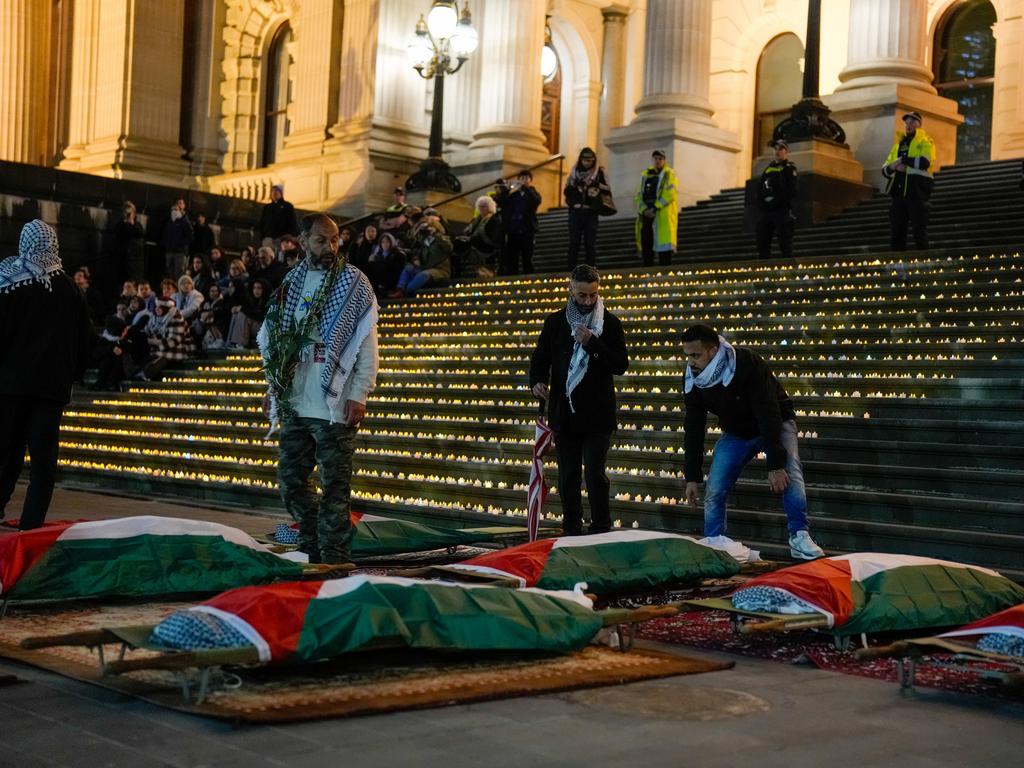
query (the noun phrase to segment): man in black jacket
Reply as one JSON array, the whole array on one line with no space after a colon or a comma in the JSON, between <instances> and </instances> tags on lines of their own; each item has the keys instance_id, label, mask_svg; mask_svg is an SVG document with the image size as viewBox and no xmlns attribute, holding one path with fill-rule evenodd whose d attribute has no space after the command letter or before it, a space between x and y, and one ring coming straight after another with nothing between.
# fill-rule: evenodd
<instances>
[{"instance_id":1,"label":"man in black jacket","mask_svg":"<svg viewBox=\"0 0 1024 768\"><path fill-rule=\"evenodd\" d=\"M558 491L563 511L563 531L565 535L582 535L581 475L584 465L591 515L590 534L610 531L609 484L605 467L612 432L617 429L616 408L613 376L623 374L628 366L628 356L621 321L603 308L599 295L599 273L594 267L584 264L576 267L570 276L568 305L547 317L531 361L530 386L535 397L548 400L548 420L554 433L558 466Z\"/></svg>"},{"instance_id":2,"label":"man in black jacket","mask_svg":"<svg viewBox=\"0 0 1024 768\"><path fill-rule=\"evenodd\" d=\"M683 348L688 361L684 385L685 417L685 454L686 502L694 506L698 501L698 486L703 478L703 456L708 412L716 414L722 434L716 444L705 490L704 511L704 532L707 537L724 536L726 531L726 499L745 465L762 451L766 453L769 485L773 492L781 493L788 524L791 556L798 559L813 560L825 554L811 538L807 529L807 507L802 468L798 453L795 413L791 400L764 360L748 349L732 346L709 326L700 324L686 329L683 334Z\"/></svg>"},{"instance_id":3,"label":"man in black jacket","mask_svg":"<svg viewBox=\"0 0 1024 768\"><path fill-rule=\"evenodd\" d=\"M55 231L41 220L32 220L21 231L18 255L0 262L0 514L1 518L23 468L26 446L31 454L30 480L20 521L21 531L36 528L43 524L52 494L57 465L59 429L63 408L69 401L77 366L89 343L90 327L87 310L81 294L62 268Z\"/></svg>"},{"instance_id":4,"label":"man in black jacket","mask_svg":"<svg viewBox=\"0 0 1024 768\"><path fill-rule=\"evenodd\" d=\"M788 160L788 144L782 139L772 141L769 145L774 151L774 159L762 172L757 191L758 212L757 229L757 243L759 258L770 258L773 233L777 236L782 257L793 258L792 248L795 220L791 205L797 194L797 170L795 165Z\"/></svg>"},{"instance_id":5,"label":"man in black jacket","mask_svg":"<svg viewBox=\"0 0 1024 768\"><path fill-rule=\"evenodd\" d=\"M497 201L505 228L506 238L505 248L502 255L502 275L513 275L518 273L520 259L522 263L522 274L529 274L533 272L533 258L535 238L538 227L537 212L542 200L540 193L533 186L533 176L531 170L525 169L519 172L515 184L511 187L503 182L498 186Z\"/></svg>"},{"instance_id":6,"label":"man in black jacket","mask_svg":"<svg viewBox=\"0 0 1024 768\"><path fill-rule=\"evenodd\" d=\"M283 184L274 184L271 189L271 201L265 205L261 213L260 234L264 245L270 245L276 249L281 238L285 235L298 236L299 229L294 206L283 198Z\"/></svg>"}]
</instances>

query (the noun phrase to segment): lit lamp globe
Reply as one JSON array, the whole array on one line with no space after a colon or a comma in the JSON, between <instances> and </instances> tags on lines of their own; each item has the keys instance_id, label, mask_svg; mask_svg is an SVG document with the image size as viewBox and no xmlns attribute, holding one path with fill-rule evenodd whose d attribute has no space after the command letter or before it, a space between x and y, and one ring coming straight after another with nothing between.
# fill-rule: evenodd
<instances>
[{"instance_id":1,"label":"lit lamp globe","mask_svg":"<svg viewBox=\"0 0 1024 768\"><path fill-rule=\"evenodd\" d=\"M453 52L459 57L463 58L467 57L477 49L479 42L479 38L477 32L468 19L464 17L459 22L450 39L450 44Z\"/></svg>"},{"instance_id":2,"label":"lit lamp globe","mask_svg":"<svg viewBox=\"0 0 1024 768\"><path fill-rule=\"evenodd\" d=\"M407 56L414 67L421 67L426 65L430 60L434 53L431 43L425 32L417 32L411 36L407 44L406 49Z\"/></svg>"},{"instance_id":3,"label":"lit lamp globe","mask_svg":"<svg viewBox=\"0 0 1024 768\"><path fill-rule=\"evenodd\" d=\"M549 45L546 44L542 49L541 60L541 72L542 76L545 80L549 80L556 72L558 65L558 61L556 53Z\"/></svg>"},{"instance_id":4,"label":"lit lamp globe","mask_svg":"<svg viewBox=\"0 0 1024 768\"><path fill-rule=\"evenodd\" d=\"M436 40L449 39L455 31L459 19L454 0L435 0L427 16L427 25L431 35Z\"/></svg>"}]
</instances>

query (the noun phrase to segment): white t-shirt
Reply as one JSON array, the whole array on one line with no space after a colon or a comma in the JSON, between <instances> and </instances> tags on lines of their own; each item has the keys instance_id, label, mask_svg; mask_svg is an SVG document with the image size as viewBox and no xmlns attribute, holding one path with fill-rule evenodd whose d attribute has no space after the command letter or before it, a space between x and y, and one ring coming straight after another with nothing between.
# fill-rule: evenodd
<instances>
[{"instance_id":1,"label":"white t-shirt","mask_svg":"<svg viewBox=\"0 0 1024 768\"><path fill-rule=\"evenodd\" d=\"M321 382L326 360L326 344L321 336L318 324L314 324L309 333L314 342L304 350L297 367L293 387L292 405L299 417L330 420L330 414L322 388ZM301 296L295 311L294 322L298 325L308 314L314 297L328 274L326 270L308 269L302 289Z\"/></svg>"}]
</instances>

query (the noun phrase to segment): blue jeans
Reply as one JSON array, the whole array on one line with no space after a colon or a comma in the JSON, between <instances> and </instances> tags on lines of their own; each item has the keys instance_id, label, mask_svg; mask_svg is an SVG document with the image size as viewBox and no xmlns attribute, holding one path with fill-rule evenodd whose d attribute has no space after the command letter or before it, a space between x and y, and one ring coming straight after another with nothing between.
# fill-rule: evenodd
<instances>
[{"instance_id":1,"label":"blue jeans","mask_svg":"<svg viewBox=\"0 0 1024 768\"><path fill-rule=\"evenodd\" d=\"M726 534L726 499L746 464L763 450L763 440L760 436L746 439L724 433L714 447L712 465L706 483L704 503L704 535L710 537ZM807 505L802 466L798 455L797 432L795 420L784 421L780 439L787 452L785 469L789 477L789 485L783 493L783 507L786 514L790 535L807 528Z\"/></svg>"},{"instance_id":2,"label":"blue jeans","mask_svg":"<svg viewBox=\"0 0 1024 768\"><path fill-rule=\"evenodd\" d=\"M402 289L411 294L416 293L432 281L432 277L430 273L426 271L422 271L416 266L409 264L403 269L398 282L397 287Z\"/></svg>"}]
</instances>

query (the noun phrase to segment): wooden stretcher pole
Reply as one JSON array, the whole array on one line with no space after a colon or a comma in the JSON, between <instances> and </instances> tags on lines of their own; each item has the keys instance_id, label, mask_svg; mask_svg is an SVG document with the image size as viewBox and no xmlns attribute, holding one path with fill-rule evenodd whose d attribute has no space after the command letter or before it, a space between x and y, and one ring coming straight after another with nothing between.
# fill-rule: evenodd
<instances>
[{"instance_id":1,"label":"wooden stretcher pole","mask_svg":"<svg viewBox=\"0 0 1024 768\"><path fill-rule=\"evenodd\" d=\"M884 658L899 657L918 657L924 655L921 649L912 644L900 641L884 646L861 648L855 652L855 656L858 660L867 661Z\"/></svg>"},{"instance_id":2,"label":"wooden stretcher pole","mask_svg":"<svg viewBox=\"0 0 1024 768\"><path fill-rule=\"evenodd\" d=\"M750 634L787 631L799 629L826 628L830 625L826 616L815 616L806 618L780 619L758 622L746 622L740 625L740 634Z\"/></svg>"},{"instance_id":3,"label":"wooden stretcher pole","mask_svg":"<svg viewBox=\"0 0 1024 768\"><path fill-rule=\"evenodd\" d=\"M51 636L38 636L25 638L20 642L21 649L32 650L63 646L95 646L110 643L118 643L123 641L118 636L104 629L98 629Z\"/></svg>"},{"instance_id":4,"label":"wooden stretcher pole","mask_svg":"<svg viewBox=\"0 0 1024 768\"><path fill-rule=\"evenodd\" d=\"M259 663L259 655L256 647L244 648L219 649L191 652L171 653L158 656L111 661L106 666L106 671L111 674L120 674L128 672L144 670L181 670L199 667L206 667L226 665L243 665Z\"/></svg>"}]
</instances>

